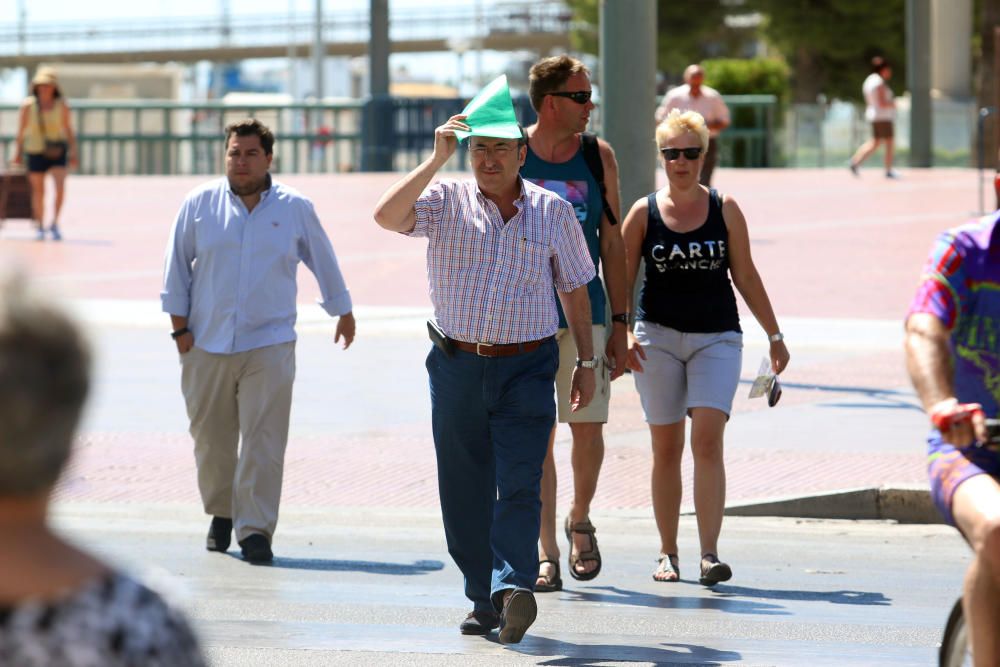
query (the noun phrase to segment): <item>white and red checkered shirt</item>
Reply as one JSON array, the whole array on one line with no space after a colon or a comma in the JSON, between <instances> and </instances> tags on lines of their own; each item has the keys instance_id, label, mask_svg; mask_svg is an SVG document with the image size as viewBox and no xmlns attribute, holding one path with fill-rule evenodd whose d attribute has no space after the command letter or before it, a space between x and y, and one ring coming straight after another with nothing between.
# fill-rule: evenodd
<instances>
[{"instance_id":1,"label":"white and red checkered shirt","mask_svg":"<svg viewBox=\"0 0 1000 667\"><path fill-rule=\"evenodd\" d=\"M415 204L416 226L407 235L428 238L427 265L430 294L438 324L449 337L462 341L503 344L533 341L554 335L559 327L554 288L564 293L585 285L596 275L580 225L570 204L552 192L519 178L522 194L514 201L518 212L505 223L496 204L485 197L474 180L437 182L425 190Z\"/></svg>"}]
</instances>

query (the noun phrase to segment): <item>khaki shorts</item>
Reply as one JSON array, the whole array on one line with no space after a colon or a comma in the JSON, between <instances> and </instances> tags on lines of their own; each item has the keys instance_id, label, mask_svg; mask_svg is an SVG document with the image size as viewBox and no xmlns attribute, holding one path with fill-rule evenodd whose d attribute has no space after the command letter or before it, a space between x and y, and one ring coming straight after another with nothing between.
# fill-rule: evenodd
<instances>
[{"instance_id":1,"label":"khaki shorts","mask_svg":"<svg viewBox=\"0 0 1000 667\"><path fill-rule=\"evenodd\" d=\"M572 377L577 357L577 349L572 335L568 328L560 328L555 336L559 347L559 367L556 378L557 405L558 419L559 423L607 423L610 397L610 373L604 353L606 342L606 325L592 325L593 344L598 363L595 373L596 386L594 397L589 405L576 413L571 411L570 396Z\"/></svg>"}]
</instances>

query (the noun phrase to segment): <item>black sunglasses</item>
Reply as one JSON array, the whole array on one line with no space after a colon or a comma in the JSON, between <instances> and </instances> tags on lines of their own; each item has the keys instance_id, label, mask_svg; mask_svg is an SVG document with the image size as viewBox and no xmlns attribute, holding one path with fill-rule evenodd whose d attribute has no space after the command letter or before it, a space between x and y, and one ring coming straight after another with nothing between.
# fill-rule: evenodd
<instances>
[{"instance_id":1,"label":"black sunglasses","mask_svg":"<svg viewBox=\"0 0 1000 667\"><path fill-rule=\"evenodd\" d=\"M548 95L567 98L578 104L582 105L588 103L591 99L592 91L588 90L583 91L577 91L569 92L565 91L546 93Z\"/></svg>"},{"instance_id":2,"label":"black sunglasses","mask_svg":"<svg viewBox=\"0 0 1000 667\"><path fill-rule=\"evenodd\" d=\"M696 160L701 154L703 149L700 147L690 147L686 148L663 148L659 150L667 161L673 161L678 159L682 153L687 160Z\"/></svg>"}]
</instances>

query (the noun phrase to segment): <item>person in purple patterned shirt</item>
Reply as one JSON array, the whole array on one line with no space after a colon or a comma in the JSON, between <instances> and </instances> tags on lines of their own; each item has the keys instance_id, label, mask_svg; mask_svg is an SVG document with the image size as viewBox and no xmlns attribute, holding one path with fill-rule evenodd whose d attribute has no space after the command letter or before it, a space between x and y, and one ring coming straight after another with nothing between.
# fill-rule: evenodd
<instances>
[{"instance_id":1,"label":"person in purple patterned shirt","mask_svg":"<svg viewBox=\"0 0 1000 667\"><path fill-rule=\"evenodd\" d=\"M1000 665L1000 641L995 629L1000 626L1000 449L990 444L985 419L997 419L1000 402L1000 211L944 232L937 238L923 272L918 289L907 316L905 348L909 373L922 404L931 421L928 464L932 497L948 523L958 528L975 552L964 581L963 609L976 665Z\"/></svg>"},{"instance_id":2,"label":"person in purple patterned shirt","mask_svg":"<svg viewBox=\"0 0 1000 667\"><path fill-rule=\"evenodd\" d=\"M572 380L572 402L576 410L589 404L595 390L594 358L587 284L596 274L579 224L570 203L518 176L526 155L526 140L479 135L458 114L436 129L433 155L382 195L373 217L385 229L428 239L427 265L430 290L439 332L425 363L429 374L440 499L449 552L465 577L465 592L474 607L459 627L463 634L485 635L498 626L500 643L518 643L538 613L532 592L538 571L537 537L540 525L540 483L549 432L555 420L553 385L558 364L556 290L581 356ZM470 132L468 153L475 180L430 182L457 149L456 131Z\"/></svg>"}]
</instances>

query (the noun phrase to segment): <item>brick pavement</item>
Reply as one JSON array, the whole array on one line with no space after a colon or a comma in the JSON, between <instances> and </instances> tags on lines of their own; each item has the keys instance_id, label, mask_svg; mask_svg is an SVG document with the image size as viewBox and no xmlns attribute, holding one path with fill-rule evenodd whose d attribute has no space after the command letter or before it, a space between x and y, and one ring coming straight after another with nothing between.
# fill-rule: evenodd
<instances>
[{"instance_id":1,"label":"brick pavement","mask_svg":"<svg viewBox=\"0 0 1000 667\"><path fill-rule=\"evenodd\" d=\"M803 331L818 333L818 340L789 340L794 360L783 378L788 388L778 411L768 411L739 391L728 441L729 498L735 501L895 482L921 482L924 477L919 435L924 423L912 406L899 347L881 340L840 343L823 334L824 323L860 322L860 330L900 318L934 233L969 216L977 201L974 170L904 171L900 182L886 182L872 173L855 180L844 170L719 171L718 186L738 199L750 222L754 256L781 319L811 322ZM166 233L181 197L203 178L75 178L71 180L64 225L67 241L61 244L32 242L26 225L10 221L0 233L1 250L18 257L56 291L76 299L146 301L157 298ZM432 506L437 502L428 416L383 428L378 415L393 403L391 381L372 402L370 423L349 432L297 434L290 444L284 497L287 505ZM373 202L396 176L355 174L332 177L292 176L287 181L313 197L338 250L358 307L427 308L424 274L424 244L380 231L369 218ZM82 445L57 495L60 499L111 502L196 502L193 466L183 415L177 415L173 428L147 431L105 425L82 435ZM637 397L627 377L618 383L607 433L608 454L596 504L609 509L648 508L649 447ZM569 472L567 432L560 429L559 466L564 476ZM305 275L299 300L309 302L317 295L313 280ZM749 339L745 367L754 368L762 349ZM175 382L151 372L150 386ZM421 376L421 359L415 359L407 374ZM351 367L350 372L377 374L381 369ZM795 442L782 441L782 433L795 433ZM565 481L560 502L569 501ZM141 382L128 391L146 391ZM691 477L688 456L684 476Z\"/></svg>"}]
</instances>

